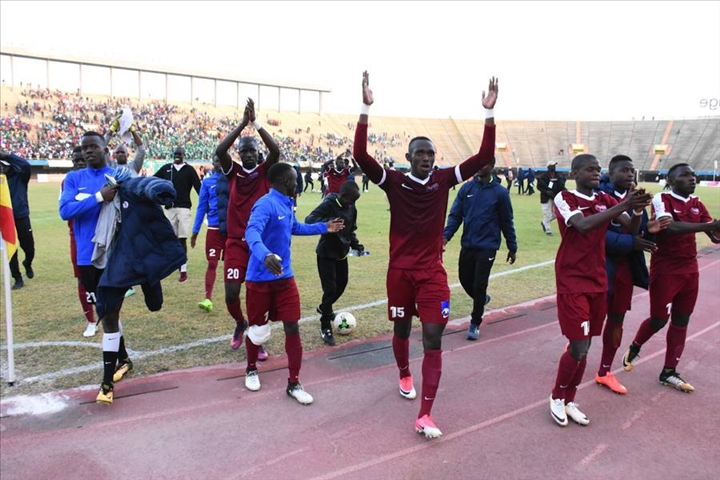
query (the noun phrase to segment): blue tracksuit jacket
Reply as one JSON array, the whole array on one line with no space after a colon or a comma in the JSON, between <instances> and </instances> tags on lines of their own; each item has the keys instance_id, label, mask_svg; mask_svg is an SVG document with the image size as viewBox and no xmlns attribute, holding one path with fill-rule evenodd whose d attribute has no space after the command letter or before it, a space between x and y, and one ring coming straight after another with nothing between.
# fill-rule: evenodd
<instances>
[{"instance_id":1,"label":"blue tracksuit jacket","mask_svg":"<svg viewBox=\"0 0 720 480\"><path fill-rule=\"evenodd\" d=\"M319 235L327 232L327 225L323 223L309 224L300 223L296 220L293 210L294 203L293 199L272 188L269 192L258 200L252 208L245 235L251 253L246 274L246 281L265 282L294 277L291 262L291 235ZM280 277L273 274L264 266L264 259L270 252L280 256L283 269L283 273Z\"/></svg>"}]
</instances>

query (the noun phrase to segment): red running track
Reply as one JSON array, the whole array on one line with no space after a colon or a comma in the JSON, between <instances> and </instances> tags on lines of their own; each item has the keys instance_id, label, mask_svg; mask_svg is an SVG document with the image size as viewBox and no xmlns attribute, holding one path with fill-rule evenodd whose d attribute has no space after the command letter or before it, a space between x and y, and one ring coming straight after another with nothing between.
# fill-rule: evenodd
<instances>
[{"instance_id":1,"label":"red running track","mask_svg":"<svg viewBox=\"0 0 720 480\"><path fill-rule=\"evenodd\" d=\"M477 343L464 339L468 319L449 326L444 341L444 372L432 415L444 434L440 439L427 440L413 431L420 400L406 401L397 393L397 374L388 336L321 350L305 355L301 379L316 403L303 407L284 394L286 356L273 357L261 367L262 390L253 393L244 389L244 364L223 365L128 379L117 385L115 402L111 407L94 404L95 388L58 392L68 405L60 412L38 415L12 415L13 402L3 401L0 422L0 478L5 479L207 479L258 478L267 479L530 479L545 478L718 479L720 468L720 249L710 248L700 253L700 297L689 327L687 345L678 370L698 389L687 395L658 383L665 347L664 331L645 344L636 368L628 374L620 369L620 359L648 310L647 292L637 289L632 312L628 313L623 341L614 364L614 371L630 392L622 397L594 384L602 340L597 337L590 351L587 372L576 399L591 420L590 426L560 428L550 419L548 399L565 342L557 325L554 297L489 313ZM411 336L411 365L419 395L421 346L418 329Z\"/></svg>"}]
</instances>

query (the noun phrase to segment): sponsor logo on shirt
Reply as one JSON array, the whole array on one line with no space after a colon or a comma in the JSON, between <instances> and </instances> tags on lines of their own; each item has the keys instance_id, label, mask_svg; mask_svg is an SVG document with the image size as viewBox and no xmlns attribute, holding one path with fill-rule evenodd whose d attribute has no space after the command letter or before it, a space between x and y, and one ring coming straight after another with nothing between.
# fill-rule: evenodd
<instances>
[{"instance_id":1,"label":"sponsor logo on shirt","mask_svg":"<svg viewBox=\"0 0 720 480\"><path fill-rule=\"evenodd\" d=\"M439 189L440 187L441 186L437 183L435 183L426 187L426 191L435 191Z\"/></svg>"},{"instance_id":2,"label":"sponsor logo on shirt","mask_svg":"<svg viewBox=\"0 0 720 480\"><path fill-rule=\"evenodd\" d=\"M699 215L700 211L698 208L694 207L693 206L690 210L693 215Z\"/></svg>"},{"instance_id":3,"label":"sponsor logo on shirt","mask_svg":"<svg viewBox=\"0 0 720 480\"><path fill-rule=\"evenodd\" d=\"M402 187L409 190L413 190L411 186L409 186L404 183L402 183L401 186Z\"/></svg>"},{"instance_id":4,"label":"sponsor logo on shirt","mask_svg":"<svg viewBox=\"0 0 720 480\"><path fill-rule=\"evenodd\" d=\"M595 210L598 212L603 212L607 210L607 208L606 206L602 204L599 204L595 206Z\"/></svg>"}]
</instances>

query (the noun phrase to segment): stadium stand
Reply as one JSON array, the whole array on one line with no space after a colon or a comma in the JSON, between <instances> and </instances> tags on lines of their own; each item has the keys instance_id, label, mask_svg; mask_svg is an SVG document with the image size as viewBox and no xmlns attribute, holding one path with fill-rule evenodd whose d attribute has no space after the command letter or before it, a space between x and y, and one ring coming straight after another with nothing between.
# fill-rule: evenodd
<instances>
[{"instance_id":1,"label":"stadium stand","mask_svg":"<svg viewBox=\"0 0 720 480\"><path fill-rule=\"evenodd\" d=\"M0 120L0 147L38 161L69 159L72 147L86 129L103 131L123 105L130 105L148 146L148 159L168 160L175 145L184 143L191 161L208 163L219 140L237 124L241 112L230 106L195 105L148 100L144 101L88 95L44 89L14 89L2 86L2 116ZM711 171L720 155L720 117L678 120L649 120L614 122L530 121L498 121L497 143L506 147L498 150L498 166L543 169L548 159L558 160L560 168L569 168L574 144L604 160L620 152L631 156L639 170L661 172L674 162L687 161L698 171ZM368 138L371 153L384 164L408 168L404 157L408 142L413 136L424 135L433 139L437 148L437 164L441 167L451 166L473 154L481 142L482 120L373 117ZM327 114L269 111L260 113L262 122L279 140L285 160L299 163L301 167L315 166L352 148L352 140L357 119L356 114Z\"/></svg>"}]
</instances>

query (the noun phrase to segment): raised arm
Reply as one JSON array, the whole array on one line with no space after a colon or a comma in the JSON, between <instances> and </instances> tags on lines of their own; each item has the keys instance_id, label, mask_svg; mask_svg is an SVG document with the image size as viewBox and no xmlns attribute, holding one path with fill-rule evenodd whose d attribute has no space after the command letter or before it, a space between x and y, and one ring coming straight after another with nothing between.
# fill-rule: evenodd
<instances>
[{"instance_id":1,"label":"raised arm","mask_svg":"<svg viewBox=\"0 0 720 480\"><path fill-rule=\"evenodd\" d=\"M223 171L225 173L229 172L232 167L232 158L229 153L229 151L241 133L249 123L250 115L248 107L246 105L241 123L235 129L225 136L216 149L215 153L219 160Z\"/></svg>"},{"instance_id":2,"label":"raised arm","mask_svg":"<svg viewBox=\"0 0 720 480\"><path fill-rule=\"evenodd\" d=\"M254 105L254 101L248 97L248 100L246 109L248 112L250 121L253 125L263 141L269 152L266 161L268 168L279 161L280 155L280 149L270 134L257 120Z\"/></svg>"},{"instance_id":3,"label":"raised arm","mask_svg":"<svg viewBox=\"0 0 720 480\"><path fill-rule=\"evenodd\" d=\"M362 170L372 182L378 184L384 179L385 172L381 165L371 156L367 153L367 137L369 114L370 107L374 102L373 93L369 86L369 72L363 72L362 88L363 104L356 129L353 147L353 156Z\"/></svg>"},{"instance_id":4,"label":"raised arm","mask_svg":"<svg viewBox=\"0 0 720 480\"><path fill-rule=\"evenodd\" d=\"M137 150L131 166L134 171L139 174L142 169L143 164L146 153L142 138L140 137L134 124L130 126L130 131Z\"/></svg>"},{"instance_id":5,"label":"raised arm","mask_svg":"<svg viewBox=\"0 0 720 480\"><path fill-rule=\"evenodd\" d=\"M485 125L482 142L478 154L474 155L463 162L458 166L459 176L464 180L471 177L487 164L493 160L495 148L495 134L494 107L497 100L498 92L498 79L492 77L489 81L488 91L482 91L482 104L485 109L486 116Z\"/></svg>"}]
</instances>

